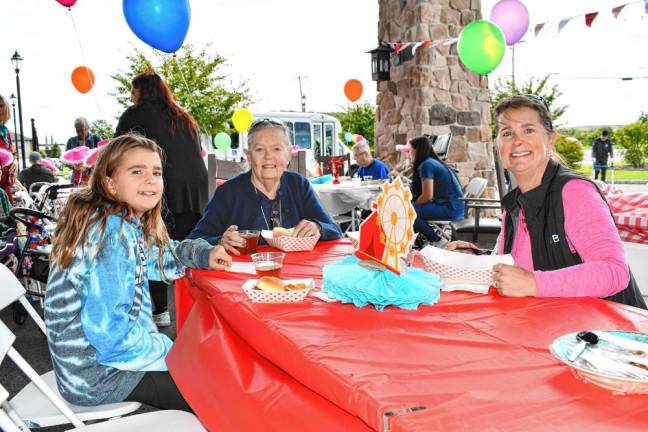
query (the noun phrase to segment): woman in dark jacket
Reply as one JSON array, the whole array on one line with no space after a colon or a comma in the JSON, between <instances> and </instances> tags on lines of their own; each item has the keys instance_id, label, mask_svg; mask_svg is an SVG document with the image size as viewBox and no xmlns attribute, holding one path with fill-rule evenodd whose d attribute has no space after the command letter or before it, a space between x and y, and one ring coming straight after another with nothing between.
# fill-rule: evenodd
<instances>
[{"instance_id":1,"label":"woman in dark jacket","mask_svg":"<svg viewBox=\"0 0 648 432\"><path fill-rule=\"evenodd\" d=\"M165 222L171 238L175 240L183 240L192 230L200 218L208 197L208 177L206 168L200 153L199 126L191 115L177 104L171 90L162 78L151 69L134 77L132 81L132 105L121 115L116 131L116 136L132 131L137 132L155 141L163 149L166 156L163 169L165 202L168 210L165 215ZM150 290L154 305L154 321L160 326L170 326L170 317L168 311L168 286L160 282L150 282Z\"/></svg>"}]
</instances>

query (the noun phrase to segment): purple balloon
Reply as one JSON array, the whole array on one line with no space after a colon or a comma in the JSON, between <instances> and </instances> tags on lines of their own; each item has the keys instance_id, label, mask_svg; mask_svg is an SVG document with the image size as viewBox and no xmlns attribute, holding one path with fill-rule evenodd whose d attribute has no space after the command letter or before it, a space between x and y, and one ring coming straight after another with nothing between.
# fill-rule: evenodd
<instances>
[{"instance_id":1,"label":"purple balloon","mask_svg":"<svg viewBox=\"0 0 648 432\"><path fill-rule=\"evenodd\" d=\"M525 34L529 26L529 15L527 7L523 3L518 0L500 0L493 8L490 15L490 20L499 26L504 33L507 45L511 46L518 42Z\"/></svg>"}]
</instances>

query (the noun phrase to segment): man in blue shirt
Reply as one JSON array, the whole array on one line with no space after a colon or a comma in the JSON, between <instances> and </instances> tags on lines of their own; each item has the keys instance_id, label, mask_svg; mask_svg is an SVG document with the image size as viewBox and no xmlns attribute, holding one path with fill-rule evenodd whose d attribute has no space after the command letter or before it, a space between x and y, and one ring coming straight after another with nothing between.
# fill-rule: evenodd
<instances>
[{"instance_id":1,"label":"man in blue shirt","mask_svg":"<svg viewBox=\"0 0 648 432\"><path fill-rule=\"evenodd\" d=\"M352 147L354 158L360 167L357 172L358 176L363 179L366 176L371 176L372 179L388 179L389 169L385 164L379 160L373 158L369 145L366 141L361 141Z\"/></svg>"}]
</instances>

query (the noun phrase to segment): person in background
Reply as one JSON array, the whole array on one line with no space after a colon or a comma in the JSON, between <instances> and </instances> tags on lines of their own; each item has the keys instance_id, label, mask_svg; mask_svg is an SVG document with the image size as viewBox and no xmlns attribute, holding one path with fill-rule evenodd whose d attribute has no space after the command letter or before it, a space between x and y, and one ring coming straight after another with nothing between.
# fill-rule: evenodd
<instances>
[{"instance_id":1,"label":"person in background","mask_svg":"<svg viewBox=\"0 0 648 432\"><path fill-rule=\"evenodd\" d=\"M198 124L191 114L178 105L170 88L160 75L150 69L139 74L132 79L132 105L121 115L116 130L115 136L135 131L156 142L162 149L165 155L163 171L165 187L164 200L168 210L163 216L170 237L175 240L184 240L200 219L208 197L208 180L207 170L201 154ZM155 281L150 284L151 294L155 308L153 312L155 322L160 326L171 326L171 319L168 309L168 284Z\"/></svg>"},{"instance_id":2,"label":"person in background","mask_svg":"<svg viewBox=\"0 0 648 432\"><path fill-rule=\"evenodd\" d=\"M113 140L99 156L88 187L72 193L62 211L52 244L51 265L44 308L48 344L59 391L65 400L76 405L88 406L125 401L142 402L160 409L191 410L177 388L167 369L165 358L172 346L171 339L159 332L152 319L152 309L148 286L149 280L173 280L183 276L186 267L221 270L230 265L231 259L220 246L213 247L203 240L170 241L161 216L163 191L162 152L153 141L136 134L128 134Z\"/></svg>"},{"instance_id":3,"label":"person in background","mask_svg":"<svg viewBox=\"0 0 648 432\"><path fill-rule=\"evenodd\" d=\"M553 149L558 135L553 128L551 115L543 100L535 96L518 95L502 100L495 109L496 141L503 166L515 177L518 187L503 197L503 225L494 253L512 254L515 265L496 264L493 268L493 282L501 295L513 297L598 297L646 309L646 305L627 264L622 244L608 205L595 184L562 164ZM447 249L473 251L473 246L462 242L452 242Z\"/></svg>"},{"instance_id":4,"label":"person in background","mask_svg":"<svg viewBox=\"0 0 648 432\"><path fill-rule=\"evenodd\" d=\"M29 191L31 184L38 182L56 183L56 178L52 172L43 166L41 164L41 156L39 152L33 152L29 154L29 159L31 166L21 171L18 176L18 180L23 184L25 188Z\"/></svg>"},{"instance_id":5,"label":"person in background","mask_svg":"<svg viewBox=\"0 0 648 432\"><path fill-rule=\"evenodd\" d=\"M80 117L74 120L74 126L76 131L76 135L68 139L66 146L66 150L69 150L78 146L85 146L89 148L96 148L97 144L103 139L99 135L95 134L89 132L89 123L84 117Z\"/></svg>"},{"instance_id":6,"label":"person in background","mask_svg":"<svg viewBox=\"0 0 648 432\"><path fill-rule=\"evenodd\" d=\"M365 141L360 141L352 147L353 156L359 166L357 171L358 177L363 178L370 175L373 180L378 179L387 179L389 174L389 169L384 163L377 159L373 158L369 144Z\"/></svg>"},{"instance_id":7,"label":"person in background","mask_svg":"<svg viewBox=\"0 0 648 432\"><path fill-rule=\"evenodd\" d=\"M414 207L417 215L414 226L415 230L423 235L436 247L444 247L448 241L443 238L428 224L427 220L458 220L464 218L464 209L463 192L457 176L452 169L439 159L428 136L420 136L410 140L409 144L412 149L408 154L413 159L413 171L411 187Z\"/></svg>"},{"instance_id":8,"label":"person in background","mask_svg":"<svg viewBox=\"0 0 648 432\"><path fill-rule=\"evenodd\" d=\"M294 228L293 236L306 237L320 234L320 240L333 240L341 237L341 232L323 208L307 179L297 173L286 171L290 158L290 141L288 129L282 122L270 119L264 119L253 122L248 131L248 148L245 153L252 169L231 179L219 186L205 209L205 214L187 238L205 238L210 244L222 244L227 251L235 255L240 255L236 248L244 246L244 239L237 234L237 229L248 230L271 230L277 227Z\"/></svg>"},{"instance_id":9,"label":"person in background","mask_svg":"<svg viewBox=\"0 0 648 432\"><path fill-rule=\"evenodd\" d=\"M606 172L608 168L608 156L612 161L611 166L614 167L613 158L613 143L609 138L609 134L607 130L603 130L600 136L592 143L592 154L594 174L594 179L597 180L600 173L601 181L606 182Z\"/></svg>"},{"instance_id":10,"label":"person in background","mask_svg":"<svg viewBox=\"0 0 648 432\"><path fill-rule=\"evenodd\" d=\"M11 117L11 112L8 101L0 94L0 149L5 150L13 155L14 151L10 133L6 125ZM16 178L16 165L13 160L13 157L11 163L3 164L0 176L0 186L6 193L12 205L14 202L13 193L11 189L15 182Z\"/></svg>"}]
</instances>

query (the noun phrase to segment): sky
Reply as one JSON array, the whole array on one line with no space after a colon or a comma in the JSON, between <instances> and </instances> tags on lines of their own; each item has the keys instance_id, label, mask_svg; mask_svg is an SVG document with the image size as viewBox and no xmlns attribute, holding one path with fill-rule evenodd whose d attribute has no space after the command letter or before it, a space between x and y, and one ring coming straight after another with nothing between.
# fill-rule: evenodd
<instances>
[{"instance_id":1,"label":"sky","mask_svg":"<svg viewBox=\"0 0 648 432\"><path fill-rule=\"evenodd\" d=\"M343 92L343 84L350 78L360 79L364 86L363 101L375 102L376 86L371 79L369 50L377 45L378 0L329 0L325 2L310 0L191 0L191 24L185 42L201 48L211 43L210 49L229 59L225 71L233 83L247 82L255 102L250 107L253 111L301 110L297 76L306 76L302 82L308 111L326 112L339 110L348 103ZM115 90L115 83L109 76L127 68L126 56L136 48L150 54L153 50L131 32L123 16L121 0L79 0L70 12L53 0L2 0L4 18L1 28L0 72L0 93L6 97L15 92L15 75L10 58L16 49L24 59L20 74L25 135L31 135L29 118L35 118L40 141L52 136L59 143L74 135L73 120L80 115L91 121L104 118L114 125L122 110L109 94ZM609 11L624 0L527 0L532 28L536 22L548 22L537 38L530 31L515 48L515 73L517 82L548 74L564 94L558 102L569 107L560 123L572 126L603 124L627 124L637 119L641 111L648 111L646 99L648 80L590 79L594 78L648 75L648 17L644 18L644 3L627 6L616 21ZM71 86L70 73L78 65L90 66L97 78L91 93L81 95ZM602 11L590 29L585 26L583 17L574 18L559 35L556 28L560 19L595 11ZM509 48L503 60L489 80L510 76L512 68L511 54ZM494 0L481 0L484 19L489 16Z\"/></svg>"}]
</instances>

